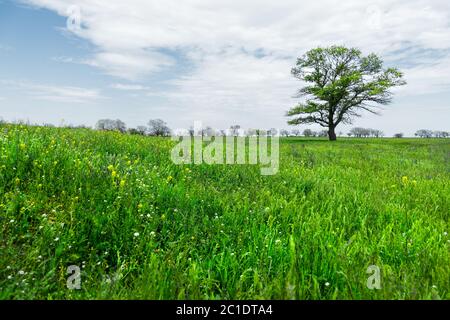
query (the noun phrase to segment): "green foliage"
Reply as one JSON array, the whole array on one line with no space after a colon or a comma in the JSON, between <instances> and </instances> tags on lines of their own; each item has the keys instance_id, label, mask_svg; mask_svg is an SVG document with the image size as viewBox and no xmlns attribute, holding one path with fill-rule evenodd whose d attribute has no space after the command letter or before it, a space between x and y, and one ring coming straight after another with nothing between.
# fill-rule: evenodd
<instances>
[{"instance_id":1,"label":"green foliage","mask_svg":"<svg viewBox=\"0 0 450 320\"><path fill-rule=\"evenodd\" d=\"M333 145L319 139L307 140L299 138L281 139L280 172L274 176L261 176L258 166L244 165L192 165L176 166L170 160L170 151L174 143L168 139L80 129L66 129L0 125L0 299L114 299L118 298L155 299L414 299L449 298L449 204L448 139L345 139ZM81 290L66 289L66 269L70 264L82 267ZM374 264L380 267L382 274L382 290L368 290L366 268Z\"/></svg>"},{"instance_id":2,"label":"green foliage","mask_svg":"<svg viewBox=\"0 0 450 320\"><path fill-rule=\"evenodd\" d=\"M310 50L303 56L298 58L296 66L291 70L294 76L307 84L298 93L298 97L304 97L305 100L287 112L287 116L292 117L287 123L294 125L315 123L329 129L330 139L334 134L334 130L341 122L351 123L352 118L360 116L360 111L365 110L376 114L374 109L378 104L385 105L391 102L392 94L389 90L393 87L406 84L400 71L394 68L383 69L383 62L375 53L364 57L358 49L334 46L326 48L318 48Z\"/></svg>"}]
</instances>

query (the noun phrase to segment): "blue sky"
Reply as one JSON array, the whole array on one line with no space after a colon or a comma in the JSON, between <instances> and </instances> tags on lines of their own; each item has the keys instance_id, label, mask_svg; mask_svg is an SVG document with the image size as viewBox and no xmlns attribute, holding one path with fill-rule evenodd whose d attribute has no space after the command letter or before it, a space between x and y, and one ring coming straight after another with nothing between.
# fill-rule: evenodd
<instances>
[{"instance_id":1,"label":"blue sky","mask_svg":"<svg viewBox=\"0 0 450 320\"><path fill-rule=\"evenodd\" d=\"M383 57L387 66L398 66L405 74L408 85L397 90L392 104L383 108L382 116L364 115L349 126L343 126L337 130L345 132L354 125L382 129L388 136L400 131L410 136L418 129L450 130L450 7L448 0L397 0L372 2L323 0L308 5L292 0L277 1L205 1L199 0L169 1L74 1L58 0L0 1L0 117L10 121L19 119L39 123L94 125L99 118L120 118L130 126L145 124L149 119L162 118L173 128L188 128L195 120L217 128L226 128L233 123L248 128L288 128L284 113L297 102L292 97L301 84L290 76L290 70L297 57L312 47L339 44L358 47L365 53L375 52ZM75 22L67 27L67 20Z\"/></svg>"}]
</instances>

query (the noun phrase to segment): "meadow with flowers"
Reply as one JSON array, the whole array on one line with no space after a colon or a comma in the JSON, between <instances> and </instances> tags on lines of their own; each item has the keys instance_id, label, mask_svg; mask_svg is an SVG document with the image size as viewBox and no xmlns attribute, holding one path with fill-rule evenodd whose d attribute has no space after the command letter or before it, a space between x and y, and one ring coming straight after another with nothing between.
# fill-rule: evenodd
<instances>
[{"instance_id":1,"label":"meadow with flowers","mask_svg":"<svg viewBox=\"0 0 450 320\"><path fill-rule=\"evenodd\" d=\"M259 167L254 165L174 165L170 159L170 151L175 143L167 138L146 137L84 129L52 128L4 124L0 128L0 299L340 299L450 299L450 239L448 235L450 215L450 143L445 139L342 139L334 143L319 139L283 138L280 145L280 172L272 176L261 176ZM73 264L81 268L81 289L72 291L67 288L67 268ZM381 271L381 290L367 289L367 267L377 265Z\"/></svg>"}]
</instances>

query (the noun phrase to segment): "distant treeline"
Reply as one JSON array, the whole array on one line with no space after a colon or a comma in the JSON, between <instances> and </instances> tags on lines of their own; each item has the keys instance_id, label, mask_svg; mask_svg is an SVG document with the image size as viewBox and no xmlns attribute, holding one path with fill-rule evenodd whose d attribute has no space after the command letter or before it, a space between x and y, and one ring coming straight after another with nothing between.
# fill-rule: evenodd
<instances>
[{"instance_id":1,"label":"distant treeline","mask_svg":"<svg viewBox=\"0 0 450 320\"><path fill-rule=\"evenodd\" d=\"M271 136L294 137L328 137L327 130L314 131L308 128L301 131L297 129L290 130L282 129L280 130L273 128L265 130L253 129L242 129L240 125L231 125L228 129L222 130L216 130L208 126L196 130L192 127L187 130L178 130L172 131L168 126L166 122L160 119L153 119L148 121L147 125L142 125L130 128L120 119L102 119L97 121L94 129L102 131L117 131L134 135L157 136L181 135L202 136L256 136L263 134ZM338 136L344 136L360 138L370 138L368 137L379 138L384 137L383 131L375 129L358 127L354 127L347 133L339 132ZM421 129L415 132L415 137L426 138L446 138L450 137L450 133L446 131L435 131L427 129ZM78 125L66 124L61 127L77 129L93 129L85 125ZM23 121L14 121L13 124L32 125L31 123ZM392 136L398 138L403 138L403 133L397 133ZM56 127L53 124L45 123L41 126L48 127ZM7 123L0 118L0 124Z\"/></svg>"}]
</instances>

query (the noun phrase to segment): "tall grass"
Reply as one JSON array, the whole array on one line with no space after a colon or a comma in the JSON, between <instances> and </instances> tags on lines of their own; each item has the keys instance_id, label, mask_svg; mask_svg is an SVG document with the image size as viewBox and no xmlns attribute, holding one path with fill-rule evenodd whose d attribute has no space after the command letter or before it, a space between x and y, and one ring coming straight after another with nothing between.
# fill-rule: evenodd
<instances>
[{"instance_id":1,"label":"tall grass","mask_svg":"<svg viewBox=\"0 0 450 320\"><path fill-rule=\"evenodd\" d=\"M281 141L280 173L273 176L262 176L257 165L174 165L169 158L173 143L168 139L133 136L110 132L6 125L0 128L0 299L12 299L329 299L449 299L450 295L449 178L449 139L346 139L333 143L317 139L285 139ZM66 289L67 269L71 265L81 266L81 290ZM376 264L382 273L380 290L368 290L366 268Z\"/></svg>"}]
</instances>

